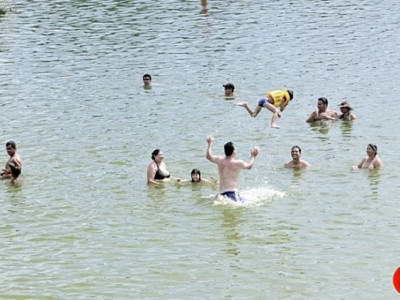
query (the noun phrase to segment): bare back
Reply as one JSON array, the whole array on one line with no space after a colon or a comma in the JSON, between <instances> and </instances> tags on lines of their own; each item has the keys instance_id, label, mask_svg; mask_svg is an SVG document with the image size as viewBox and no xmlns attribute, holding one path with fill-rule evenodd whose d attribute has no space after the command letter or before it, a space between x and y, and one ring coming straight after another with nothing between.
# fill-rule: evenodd
<instances>
[{"instance_id":1,"label":"bare back","mask_svg":"<svg viewBox=\"0 0 400 300\"><path fill-rule=\"evenodd\" d=\"M241 160L237 160L227 157L229 158L220 158L217 163L218 168L220 177L220 182L219 189L221 193L228 191L238 191L239 177L240 172L244 167L245 163Z\"/></svg>"}]
</instances>

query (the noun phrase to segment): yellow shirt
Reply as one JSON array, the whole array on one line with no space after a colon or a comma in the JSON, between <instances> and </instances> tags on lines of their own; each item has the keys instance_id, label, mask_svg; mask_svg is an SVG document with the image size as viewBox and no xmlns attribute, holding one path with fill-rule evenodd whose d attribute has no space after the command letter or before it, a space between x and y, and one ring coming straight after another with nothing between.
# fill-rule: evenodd
<instances>
[{"instance_id":1,"label":"yellow shirt","mask_svg":"<svg viewBox=\"0 0 400 300\"><path fill-rule=\"evenodd\" d=\"M287 90L274 90L276 91L271 91L267 93L267 98L271 99L275 103L273 103L275 107L280 107L283 101L285 96L287 102L291 101L290 100L290 96Z\"/></svg>"}]
</instances>

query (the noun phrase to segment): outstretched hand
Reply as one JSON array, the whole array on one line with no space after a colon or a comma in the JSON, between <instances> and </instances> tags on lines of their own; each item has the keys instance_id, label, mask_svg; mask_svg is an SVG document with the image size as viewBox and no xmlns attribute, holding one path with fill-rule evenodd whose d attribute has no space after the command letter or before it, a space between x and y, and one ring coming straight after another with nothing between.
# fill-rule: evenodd
<instances>
[{"instance_id":1,"label":"outstretched hand","mask_svg":"<svg viewBox=\"0 0 400 300\"><path fill-rule=\"evenodd\" d=\"M208 136L207 139L207 143L209 144L213 142L214 142L214 137L212 136Z\"/></svg>"},{"instance_id":2,"label":"outstretched hand","mask_svg":"<svg viewBox=\"0 0 400 300\"><path fill-rule=\"evenodd\" d=\"M253 148L251 152L251 155L255 157L259 154L259 147L257 146Z\"/></svg>"}]
</instances>

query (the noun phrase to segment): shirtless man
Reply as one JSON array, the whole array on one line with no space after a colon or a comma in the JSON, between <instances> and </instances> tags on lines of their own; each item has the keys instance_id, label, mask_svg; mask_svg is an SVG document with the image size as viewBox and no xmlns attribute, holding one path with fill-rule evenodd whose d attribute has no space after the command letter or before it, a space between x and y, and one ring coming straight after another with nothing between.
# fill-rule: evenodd
<instances>
[{"instance_id":1,"label":"shirtless man","mask_svg":"<svg viewBox=\"0 0 400 300\"><path fill-rule=\"evenodd\" d=\"M356 166L352 166L351 168L352 170L361 169L367 169L371 170L376 169L380 169L384 166L380 158L378 157L377 153L378 147L374 144L368 144L366 149L367 157L366 157Z\"/></svg>"},{"instance_id":2,"label":"shirtless man","mask_svg":"<svg viewBox=\"0 0 400 300\"><path fill-rule=\"evenodd\" d=\"M292 161L287 162L284 166L287 168L306 168L312 166L306 161L301 159L301 148L298 146L293 146L291 149L291 151Z\"/></svg>"},{"instance_id":3,"label":"shirtless man","mask_svg":"<svg viewBox=\"0 0 400 300\"><path fill-rule=\"evenodd\" d=\"M221 195L227 197L236 202L245 202L240 196L238 190L239 174L242 169L251 169L254 163L255 158L259 152L259 147L254 147L251 152L251 156L248 162L241 160L235 160L236 150L232 142L229 142L224 145L225 157L220 156L216 156L212 154L212 148L214 140L214 136L208 136L207 138L208 148L207 146L206 158L212 162L217 164L220 178L219 191Z\"/></svg>"},{"instance_id":4,"label":"shirtless man","mask_svg":"<svg viewBox=\"0 0 400 300\"><path fill-rule=\"evenodd\" d=\"M338 119L338 116L336 112L328 109L328 101L326 98L322 97L318 99L317 110L312 113L307 120L308 124L316 121L325 120L334 120Z\"/></svg>"},{"instance_id":5,"label":"shirtless man","mask_svg":"<svg viewBox=\"0 0 400 300\"><path fill-rule=\"evenodd\" d=\"M9 164L10 163L14 164L13 165L21 170L22 166L22 161L19 155L16 150L16 143L13 141L8 141L6 144L6 150L8 154L10 157L6 164L5 168L3 169L1 174L0 175L2 178L6 178L7 179L11 178L11 170Z\"/></svg>"}]
</instances>

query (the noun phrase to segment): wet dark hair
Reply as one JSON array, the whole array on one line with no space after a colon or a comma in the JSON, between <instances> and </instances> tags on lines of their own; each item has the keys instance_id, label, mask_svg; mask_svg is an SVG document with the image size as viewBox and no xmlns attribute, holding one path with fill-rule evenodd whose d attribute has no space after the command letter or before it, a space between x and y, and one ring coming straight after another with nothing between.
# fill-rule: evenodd
<instances>
[{"instance_id":1,"label":"wet dark hair","mask_svg":"<svg viewBox=\"0 0 400 300\"><path fill-rule=\"evenodd\" d=\"M298 149L300 154L301 154L301 148L299 146L295 145L291 148L291 152L292 151L297 148Z\"/></svg>"},{"instance_id":2,"label":"wet dark hair","mask_svg":"<svg viewBox=\"0 0 400 300\"><path fill-rule=\"evenodd\" d=\"M233 92L235 90L235 86L231 83L226 83L228 84L224 84L223 87L226 89L224 90L228 89L232 89Z\"/></svg>"},{"instance_id":3,"label":"wet dark hair","mask_svg":"<svg viewBox=\"0 0 400 300\"><path fill-rule=\"evenodd\" d=\"M156 149L152 152L151 159L154 160L155 158L155 156L157 156L161 150L160 149Z\"/></svg>"},{"instance_id":4,"label":"wet dark hair","mask_svg":"<svg viewBox=\"0 0 400 300\"><path fill-rule=\"evenodd\" d=\"M201 174L200 170L199 170L195 168L195 170L194 168L191 172L191 181L194 182L195 182L192 177L194 174L198 174L199 176L199 181L201 181Z\"/></svg>"},{"instance_id":5,"label":"wet dark hair","mask_svg":"<svg viewBox=\"0 0 400 300\"><path fill-rule=\"evenodd\" d=\"M290 97L290 101L291 99L292 101L293 97L294 94L292 90L287 90L288 93Z\"/></svg>"},{"instance_id":6,"label":"wet dark hair","mask_svg":"<svg viewBox=\"0 0 400 300\"><path fill-rule=\"evenodd\" d=\"M367 147L369 147L373 149L375 153L375 157L377 154L378 148L376 144L368 144Z\"/></svg>"},{"instance_id":7,"label":"wet dark hair","mask_svg":"<svg viewBox=\"0 0 400 300\"><path fill-rule=\"evenodd\" d=\"M152 78L150 74L144 74L143 76L143 80L146 78L150 78L148 79L152 80Z\"/></svg>"},{"instance_id":8,"label":"wet dark hair","mask_svg":"<svg viewBox=\"0 0 400 300\"><path fill-rule=\"evenodd\" d=\"M328 105L328 101L327 98L323 97L318 98L318 101L320 101L324 103L326 105Z\"/></svg>"},{"instance_id":9,"label":"wet dark hair","mask_svg":"<svg viewBox=\"0 0 400 300\"><path fill-rule=\"evenodd\" d=\"M232 142L229 142L225 144L224 147L224 151L226 156L230 156L232 155L235 148Z\"/></svg>"},{"instance_id":10,"label":"wet dark hair","mask_svg":"<svg viewBox=\"0 0 400 300\"><path fill-rule=\"evenodd\" d=\"M10 140L11 141L6 142L6 147L9 146L10 146L14 149L16 150L16 143L14 141Z\"/></svg>"},{"instance_id":11,"label":"wet dark hair","mask_svg":"<svg viewBox=\"0 0 400 300\"><path fill-rule=\"evenodd\" d=\"M18 178L18 177L21 173L21 168L18 167L14 164L10 162L6 164L10 167L10 168L12 176L12 177L17 178Z\"/></svg>"}]
</instances>

